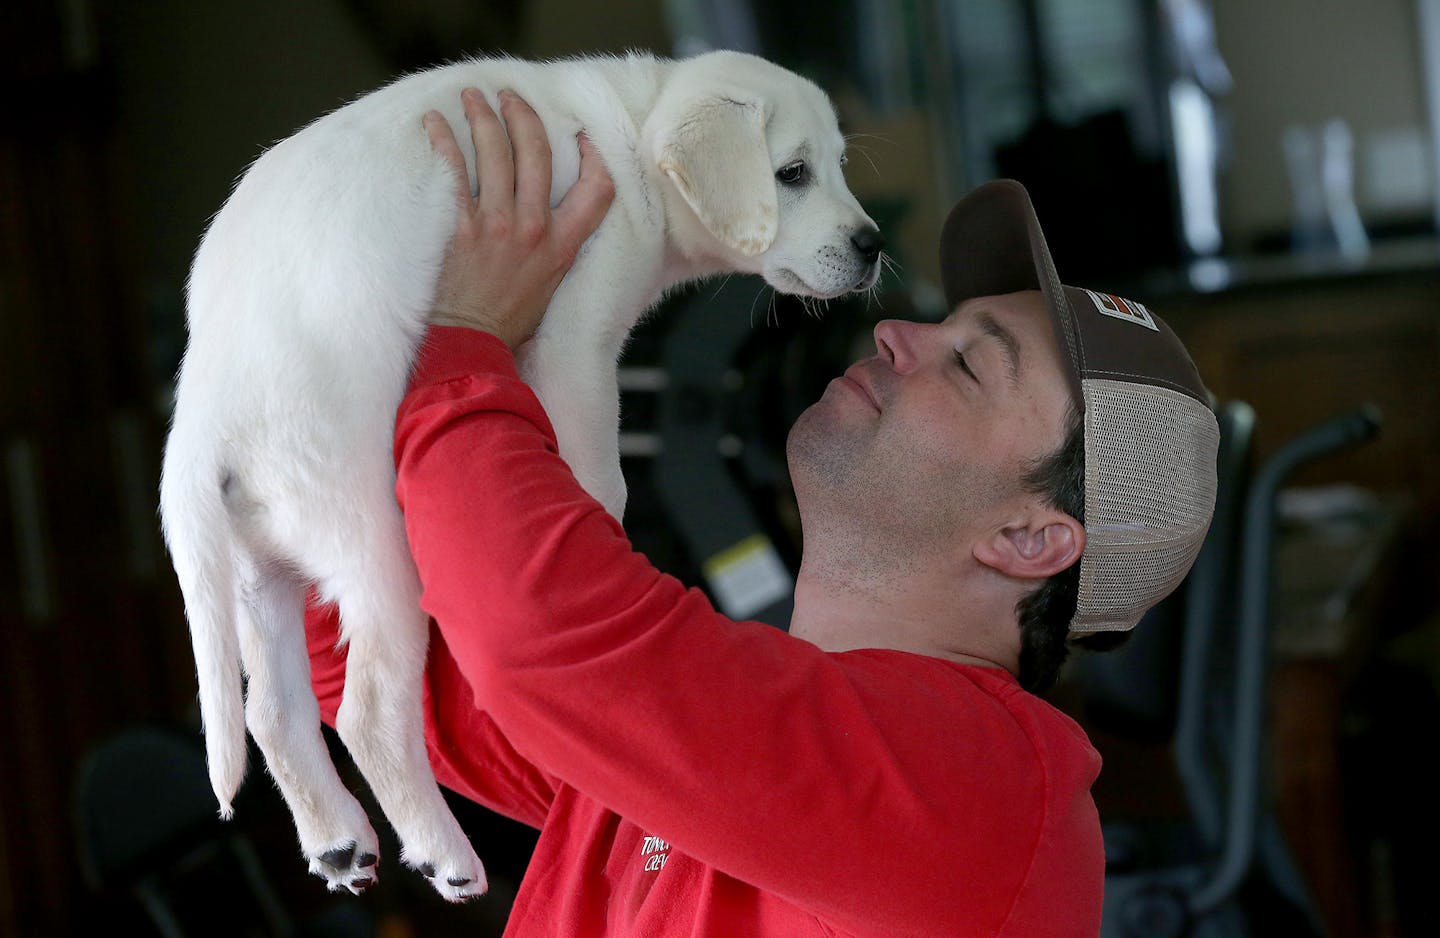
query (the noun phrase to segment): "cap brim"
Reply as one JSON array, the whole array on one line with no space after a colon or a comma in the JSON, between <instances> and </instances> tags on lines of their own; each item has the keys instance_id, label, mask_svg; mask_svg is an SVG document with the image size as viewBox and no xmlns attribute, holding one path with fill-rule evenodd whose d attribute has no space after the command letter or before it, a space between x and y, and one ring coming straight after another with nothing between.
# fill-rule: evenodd
<instances>
[{"instance_id":1,"label":"cap brim","mask_svg":"<svg viewBox=\"0 0 1440 938\"><path fill-rule=\"evenodd\" d=\"M1068 373L1076 407L1083 409L1084 400L1081 388L1081 365L1077 340L1077 326L1026 188L1014 180L996 180L977 187L951 210L942 229L940 244L942 283L948 309L952 311L967 299L1038 289L1044 296L1058 343L1069 366Z\"/></svg>"}]
</instances>

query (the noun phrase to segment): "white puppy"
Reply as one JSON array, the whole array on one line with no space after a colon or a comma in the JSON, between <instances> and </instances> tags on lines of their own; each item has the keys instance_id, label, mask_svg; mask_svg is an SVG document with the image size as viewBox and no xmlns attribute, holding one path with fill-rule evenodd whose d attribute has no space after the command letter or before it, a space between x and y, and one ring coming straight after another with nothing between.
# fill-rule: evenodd
<instances>
[{"instance_id":1,"label":"white puppy","mask_svg":"<svg viewBox=\"0 0 1440 938\"><path fill-rule=\"evenodd\" d=\"M750 55L719 52L676 62L640 55L537 64L508 59L477 60L416 73L343 107L274 146L250 168L211 225L196 254L188 289L189 336L163 468L160 510L191 626L212 785L227 818L245 771L245 727L249 726L294 816L303 853L332 889L359 891L375 880L377 837L328 758L312 693L302 618L307 587L339 608L349 666L336 728L399 836L404 862L424 872L443 897L461 899L485 891L484 870L430 775L423 736L421 692L428 628L394 490L392 423L432 305L438 272L456 222L453 174L430 145L420 117L431 108L445 115L473 168L474 154L459 92L476 85L493 104L502 88L514 89L542 118L553 149L553 202L578 179L577 132L586 131L615 181L615 203L560 287L519 368L550 414L562 452L582 485L619 519L626 499L618 453L617 357L638 317L674 284L723 271L752 272L784 292L828 298L874 285L879 269L880 236L842 179L843 140L827 96L811 82Z\"/></svg>"}]
</instances>

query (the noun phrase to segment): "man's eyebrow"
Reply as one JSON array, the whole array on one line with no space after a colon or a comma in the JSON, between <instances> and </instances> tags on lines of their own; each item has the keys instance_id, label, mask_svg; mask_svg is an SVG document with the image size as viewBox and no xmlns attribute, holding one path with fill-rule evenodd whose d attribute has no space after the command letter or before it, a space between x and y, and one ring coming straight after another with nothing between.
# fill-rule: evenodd
<instances>
[{"instance_id":1,"label":"man's eyebrow","mask_svg":"<svg viewBox=\"0 0 1440 938\"><path fill-rule=\"evenodd\" d=\"M982 331L1000 345L1005 356L1010 382L1014 386L1018 387L1020 382L1021 357L1019 345L1015 337L988 313L982 311L977 314L976 321Z\"/></svg>"}]
</instances>

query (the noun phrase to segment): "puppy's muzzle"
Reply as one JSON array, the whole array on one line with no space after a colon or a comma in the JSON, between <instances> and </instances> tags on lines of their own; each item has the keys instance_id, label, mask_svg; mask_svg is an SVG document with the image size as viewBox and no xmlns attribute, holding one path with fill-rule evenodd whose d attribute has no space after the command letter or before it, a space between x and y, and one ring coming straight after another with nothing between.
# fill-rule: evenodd
<instances>
[{"instance_id":1,"label":"puppy's muzzle","mask_svg":"<svg viewBox=\"0 0 1440 938\"><path fill-rule=\"evenodd\" d=\"M858 230L850 236L850 242L867 266L877 263L885 241L878 228L866 227Z\"/></svg>"},{"instance_id":2,"label":"puppy's muzzle","mask_svg":"<svg viewBox=\"0 0 1440 938\"><path fill-rule=\"evenodd\" d=\"M850 238L851 245L865 265L865 273L853 289L857 291L866 290L873 286L878 281L880 273L880 257L885 241L878 228L867 226L857 230Z\"/></svg>"}]
</instances>

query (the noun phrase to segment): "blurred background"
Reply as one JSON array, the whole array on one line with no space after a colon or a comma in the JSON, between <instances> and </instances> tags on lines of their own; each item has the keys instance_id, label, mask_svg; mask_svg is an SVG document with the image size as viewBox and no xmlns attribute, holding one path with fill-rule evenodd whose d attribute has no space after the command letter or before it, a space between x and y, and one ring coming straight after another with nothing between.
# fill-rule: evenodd
<instances>
[{"instance_id":1,"label":"blurred background","mask_svg":"<svg viewBox=\"0 0 1440 938\"><path fill-rule=\"evenodd\" d=\"M676 295L638 331L623 361L624 463L632 494L626 528L661 568L708 590L729 613L784 625L799 542L781 449L788 424L868 342L878 318L943 316L933 247L945 210L975 183L1010 175L1030 186L1063 279L1143 299L1185 337L1223 415L1222 505L1197 573L1122 652L1076 660L1051 698L1085 725L1107 765L1095 789L1107 840L1107 935L1440 935L1432 888L1440 810L1422 766L1440 718L1440 550L1440 248L1440 0L794 0L780 5L747 0L13 0L0 6L0 692L0 935L68 935L115 928L142 934L499 935L535 834L456 797L452 802L492 874L491 897L450 908L397 864L371 895L331 897L304 871L284 809L255 757L236 821L219 825L204 776L187 628L156 520L158 465L184 333L184 281L197 241L238 175L273 141L401 73L476 53L537 58L635 50L676 57L722 46L759 53L813 78L830 92L852 141L849 182L884 231L896 267L873 302L834 301L820 318L742 277ZM348 782L364 787L337 746Z\"/></svg>"}]
</instances>

